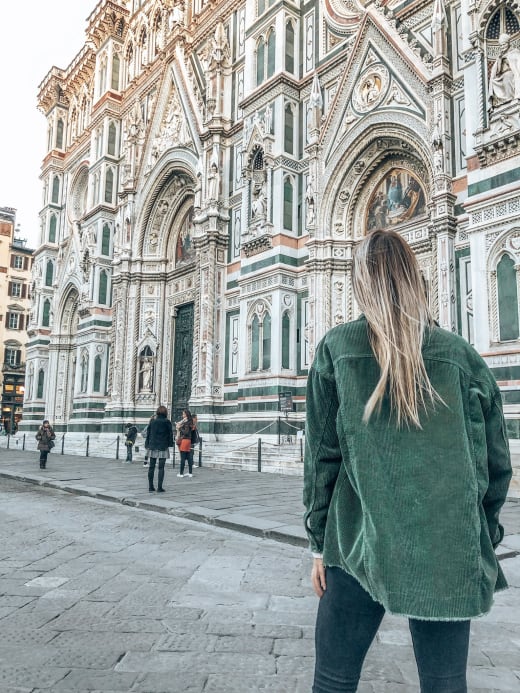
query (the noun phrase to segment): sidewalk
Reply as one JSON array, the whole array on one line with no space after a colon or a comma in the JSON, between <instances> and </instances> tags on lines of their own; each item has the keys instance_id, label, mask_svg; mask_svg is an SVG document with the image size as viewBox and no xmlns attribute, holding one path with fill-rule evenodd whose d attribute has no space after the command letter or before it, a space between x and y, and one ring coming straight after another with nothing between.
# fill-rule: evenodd
<instances>
[{"instance_id":1,"label":"sidewalk","mask_svg":"<svg viewBox=\"0 0 520 693\"><path fill-rule=\"evenodd\" d=\"M129 463L103 458L62 455L54 451L49 456L46 470L39 470L37 452L0 449L0 477L13 478L79 495L83 495L219 526L300 546L307 546L308 542L303 528L302 477L295 476L200 467L194 467L194 478L177 478L178 467L172 468L171 459L166 464L165 484L166 494L148 493L147 470L140 462ZM507 501L501 516L507 534L497 553L504 561L520 552L520 500Z\"/></svg>"}]
</instances>

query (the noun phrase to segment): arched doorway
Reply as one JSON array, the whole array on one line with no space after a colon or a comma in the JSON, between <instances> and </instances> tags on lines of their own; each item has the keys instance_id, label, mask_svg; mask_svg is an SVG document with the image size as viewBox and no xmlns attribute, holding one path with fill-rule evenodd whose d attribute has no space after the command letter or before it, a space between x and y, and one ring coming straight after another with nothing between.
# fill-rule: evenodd
<instances>
[{"instance_id":1,"label":"arched doorway","mask_svg":"<svg viewBox=\"0 0 520 693\"><path fill-rule=\"evenodd\" d=\"M77 335L79 316L78 311L79 295L76 289L71 289L65 300L59 321L59 333L53 336L58 337L57 360L57 376L55 381L49 384L49 388L56 388L54 393L55 409L54 419L57 424L67 424L73 413L73 406L75 390Z\"/></svg>"}]
</instances>

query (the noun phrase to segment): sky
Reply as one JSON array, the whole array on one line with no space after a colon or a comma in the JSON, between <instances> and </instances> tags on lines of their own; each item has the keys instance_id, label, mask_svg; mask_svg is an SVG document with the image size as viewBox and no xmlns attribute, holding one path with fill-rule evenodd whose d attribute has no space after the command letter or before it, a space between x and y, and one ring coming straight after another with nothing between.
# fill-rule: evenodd
<instances>
[{"instance_id":1,"label":"sky","mask_svg":"<svg viewBox=\"0 0 520 693\"><path fill-rule=\"evenodd\" d=\"M20 225L20 238L27 238L28 247L36 248L39 238L39 212L41 204L42 187L39 178L41 162L45 154L46 138L46 119L37 109L38 86L52 67L66 68L82 47L85 40L86 20L97 5L97 0L50 0L26 3L17 0L11 1L3 0L0 5L0 207L14 207L17 211L16 220Z\"/></svg>"}]
</instances>

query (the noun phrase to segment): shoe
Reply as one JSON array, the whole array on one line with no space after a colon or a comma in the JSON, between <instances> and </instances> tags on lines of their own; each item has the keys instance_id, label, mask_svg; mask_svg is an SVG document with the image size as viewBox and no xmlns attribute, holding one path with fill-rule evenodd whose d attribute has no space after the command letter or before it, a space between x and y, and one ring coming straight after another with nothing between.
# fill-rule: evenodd
<instances>
[{"instance_id":1,"label":"shoe","mask_svg":"<svg viewBox=\"0 0 520 693\"><path fill-rule=\"evenodd\" d=\"M165 489L161 487L162 488L158 488L157 491L158 492L165 492Z\"/></svg>"},{"instance_id":2,"label":"shoe","mask_svg":"<svg viewBox=\"0 0 520 693\"><path fill-rule=\"evenodd\" d=\"M182 474L179 473L178 472L177 477L182 478L184 477L184 474Z\"/></svg>"},{"instance_id":3,"label":"shoe","mask_svg":"<svg viewBox=\"0 0 520 693\"><path fill-rule=\"evenodd\" d=\"M191 478L194 476L192 474L188 474L188 477Z\"/></svg>"},{"instance_id":4,"label":"shoe","mask_svg":"<svg viewBox=\"0 0 520 693\"><path fill-rule=\"evenodd\" d=\"M154 487L150 487L149 490L150 494L152 492L155 492L155 488Z\"/></svg>"},{"instance_id":5,"label":"shoe","mask_svg":"<svg viewBox=\"0 0 520 693\"><path fill-rule=\"evenodd\" d=\"M144 461L146 462L143 462L143 467L148 467L148 462Z\"/></svg>"}]
</instances>

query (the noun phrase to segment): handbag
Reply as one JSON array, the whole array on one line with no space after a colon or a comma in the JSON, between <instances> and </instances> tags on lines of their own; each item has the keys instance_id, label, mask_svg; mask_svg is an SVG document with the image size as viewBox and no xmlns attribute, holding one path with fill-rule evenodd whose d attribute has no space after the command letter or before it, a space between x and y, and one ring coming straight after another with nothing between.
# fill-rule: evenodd
<instances>
[{"instance_id":1,"label":"handbag","mask_svg":"<svg viewBox=\"0 0 520 693\"><path fill-rule=\"evenodd\" d=\"M181 452L190 452L191 448L191 439L187 439L183 438L180 442L179 448Z\"/></svg>"},{"instance_id":2,"label":"handbag","mask_svg":"<svg viewBox=\"0 0 520 693\"><path fill-rule=\"evenodd\" d=\"M55 447L55 444L54 440L50 440L48 443L49 450L50 450Z\"/></svg>"}]
</instances>

